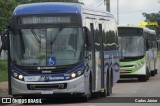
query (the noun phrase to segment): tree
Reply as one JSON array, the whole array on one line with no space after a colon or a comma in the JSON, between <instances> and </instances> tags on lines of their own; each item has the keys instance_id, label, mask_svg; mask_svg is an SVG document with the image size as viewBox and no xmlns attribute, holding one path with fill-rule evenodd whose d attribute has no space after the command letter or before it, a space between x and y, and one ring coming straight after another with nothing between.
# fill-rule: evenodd
<instances>
[{"instance_id":1,"label":"tree","mask_svg":"<svg viewBox=\"0 0 160 106\"><path fill-rule=\"evenodd\" d=\"M145 21L148 22L157 22L159 25L160 21L160 12L156 13L149 13L151 14L146 13L142 13L143 15L146 19ZM159 37L160 39L160 25L158 26L147 26L147 27L156 31L157 35L157 37Z\"/></svg>"},{"instance_id":2,"label":"tree","mask_svg":"<svg viewBox=\"0 0 160 106\"><path fill-rule=\"evenodd\" d=\"M17 5L19 4L15 1L17 0L0 0L0 32L8 25L11 19L11 15L16 5Z\"/></svg>"}]
</instances>

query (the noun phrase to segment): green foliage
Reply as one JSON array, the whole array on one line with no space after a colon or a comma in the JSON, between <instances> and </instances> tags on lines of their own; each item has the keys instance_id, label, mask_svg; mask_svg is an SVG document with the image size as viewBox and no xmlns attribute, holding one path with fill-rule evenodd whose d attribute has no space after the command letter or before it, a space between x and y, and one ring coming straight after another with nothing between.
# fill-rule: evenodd
<instances>
[{"instance_id":1,"label":"green foliage","mask_svg":"<svg viewBox=\"0 0 160 106\"><path fill-rule=\"evenodd\" d=\"M8 79L8 76L7 71L0 71L0 82L5 81L9 80Z\"/></svg>"},{"instance_id":2,"label":"green foliage","mask_svg":"<svg viewBox=\"0 0 160 106\"><path fill-rule=\"evenodd\" d=\"M7 61L5 60L0 60L0 71L7 71Z\"/></svg>"},{"instance_id":3,"label":"green foliage","mask_svg":"<svg viewBox=\"0 0 160 106\"><path fill-rule=\"evenodd\" d=\"M143 15L146 19L145 21L148 22L155 22L159 23L160 21L160 12L156 13L149 13L151 14L146 13L142 13ZM160 25L159 27L155 26L146 26L149 27L151 29L155 30L157 34L157 37L160 37Z\"/></svg>"},{"instance_id":4,"label":"green foliage","mask_svg":"<svg viewBox=\"0 0 160 106\"><path fill-rule=\"evenodd\" d=\"M11 19L11 15L13 10L17 4L16 0L0 0L0 32L8 25Z\"/></svg>"},{"instance_id":5,"label":"green foliage","mask_svg":"<svg viewBox=\"0 0 160 106\"><path fill-rule=\"evenodd\" d=\"M2 81L6 81L8 79L7 72L7 61L3 60L0 60L0 83Z\"/></svg>"}]
</instances>

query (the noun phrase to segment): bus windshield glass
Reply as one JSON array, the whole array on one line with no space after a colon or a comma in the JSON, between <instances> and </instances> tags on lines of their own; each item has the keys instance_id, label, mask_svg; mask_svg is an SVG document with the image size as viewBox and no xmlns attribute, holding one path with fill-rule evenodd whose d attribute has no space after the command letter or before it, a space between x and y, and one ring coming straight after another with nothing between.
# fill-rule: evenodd
<instances>
[{"instance_id":1,"label":"bus windshield glass","mask_svg":"<svg viewBox=\"0 0 160 106\"><path fill-rule=\"evenodd\" d=\"M137 56L143 56L145 51L143 50L145 50L144 46L145 48L144 41L144 40L142 36L134 36L130 37L120 37L119 39L120 45L119 44L120 48L120 49L122 52L124 57L137 57L135 56L139 57Z\"/></svg>"},{"instance_id":2,"label":"bus windshield glass","mask_svg":"<svg viewBox=\"0 0 160 106\"><path fill-rule=\"evenodd\" d=\"M65 65L74 64L80 61L82 61L81 60L83 56L83 49L84 45L83 41L82 28L81 28L60 27L56 28L36 29L32 28L28 29L21 29L15 30L15 34L11 36L11 58L13 63L18 65L35 66L56 66Z\"/></svg>"}]
</instances>

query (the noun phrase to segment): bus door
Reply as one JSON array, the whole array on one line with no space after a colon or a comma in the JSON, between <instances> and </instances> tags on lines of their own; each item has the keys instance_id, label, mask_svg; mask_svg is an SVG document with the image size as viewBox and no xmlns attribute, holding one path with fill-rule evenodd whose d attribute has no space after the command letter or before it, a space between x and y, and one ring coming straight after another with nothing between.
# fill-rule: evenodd
<instances>
[{"instance_id":1,"label":"bus door","mask_svg":"<svg viewBox=\"0 0 160 106\"><path fill-rule=\"evenodd\" d=\"M95 55L95 50L94 41L95 37L94 39L96 33L94 20L96 19L94 18L86 18L85 24L87 28L88 27L90 30L90 37L92 42L91 43L91 50L92 48L91 52L92 51L91 55L91 59L89 63L91 67L92 71L92 90L95 91L96 91L97 83L96 79L97 80L98 79L96 73L97 75L96 71L96 67L95 63L96 65L95 60L96 62Z\"/></svg>"},{"instance_id":2,"label":"bus door","mask_svg":"<svg viewBox=\"0 0 160 106\"><path fill-rule=\"evenodd\" d=\"M104 49L105 49L103 44L104 40L103 41L104 36L105 32L104 34L105 28L105 22L104 24L103 20L101 20L98 26L99 26L98 30L99 28L99 37L100 37L99 41L100 45L100 66L101 76L100 74L101 80L101 88L107 87L106 86L107 83L105 79L108 79L106 78L107 74L108 73L103 72L105 71L104 68Z\"/></svg>"},{"instance_id":3,"label":"bus door","mask_svg":"<svg viewBox=\"0 0 160 106\"><path fill-rule=\"evenodd\" d=\"M97 86L97 90L101 90L101 88L104 88L104 69L103 71L104 64L103 66L104 62L104 59L103 46L102 36L103 32L103 28L104 24L99 20L96 20L100 22L96 22L96 26L97 26L94 39L95 56L95 61L96 59L95 63L96 75L96 79L97 83L96 81Z\"/></svg>"}]
</instances>

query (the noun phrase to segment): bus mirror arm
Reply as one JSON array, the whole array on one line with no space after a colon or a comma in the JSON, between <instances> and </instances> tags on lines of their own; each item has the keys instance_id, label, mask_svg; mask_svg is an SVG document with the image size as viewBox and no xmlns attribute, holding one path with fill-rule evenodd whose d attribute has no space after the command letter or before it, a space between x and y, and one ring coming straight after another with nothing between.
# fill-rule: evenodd
<instances>
[{"instance_id":1,"label":"bus mirror arm","mask_svg":"<svg viewBox=\"0 0 160 106\"><path fill-rule=\"evenodd\" d=\"M90 55L87 49L86 51L85 49L84 53L84 57L85 59L89 59L90 57Z\"/></svg>"},{"instance_id":2,"label":"bus mirror arm","mask_svg":"<svg viewBox=\"0 0 160 106\"><path fill-rule=\"evenodd\" d=\"M12 31L12 30L10 25L8 27L7 25L7 30L6 33L8 37L11 33Z\"/></svg>"},{"instance_id":3,"label":"bus mirror arm","mask_svg":"<svg viewBox=\"0 0 160 106\"><path fill-rule=\"evenodd\" d=\"M147 51L150 47L150 42L149 44L148 40L146 40L146 49Z\"/></svg>"}]
</instances>

